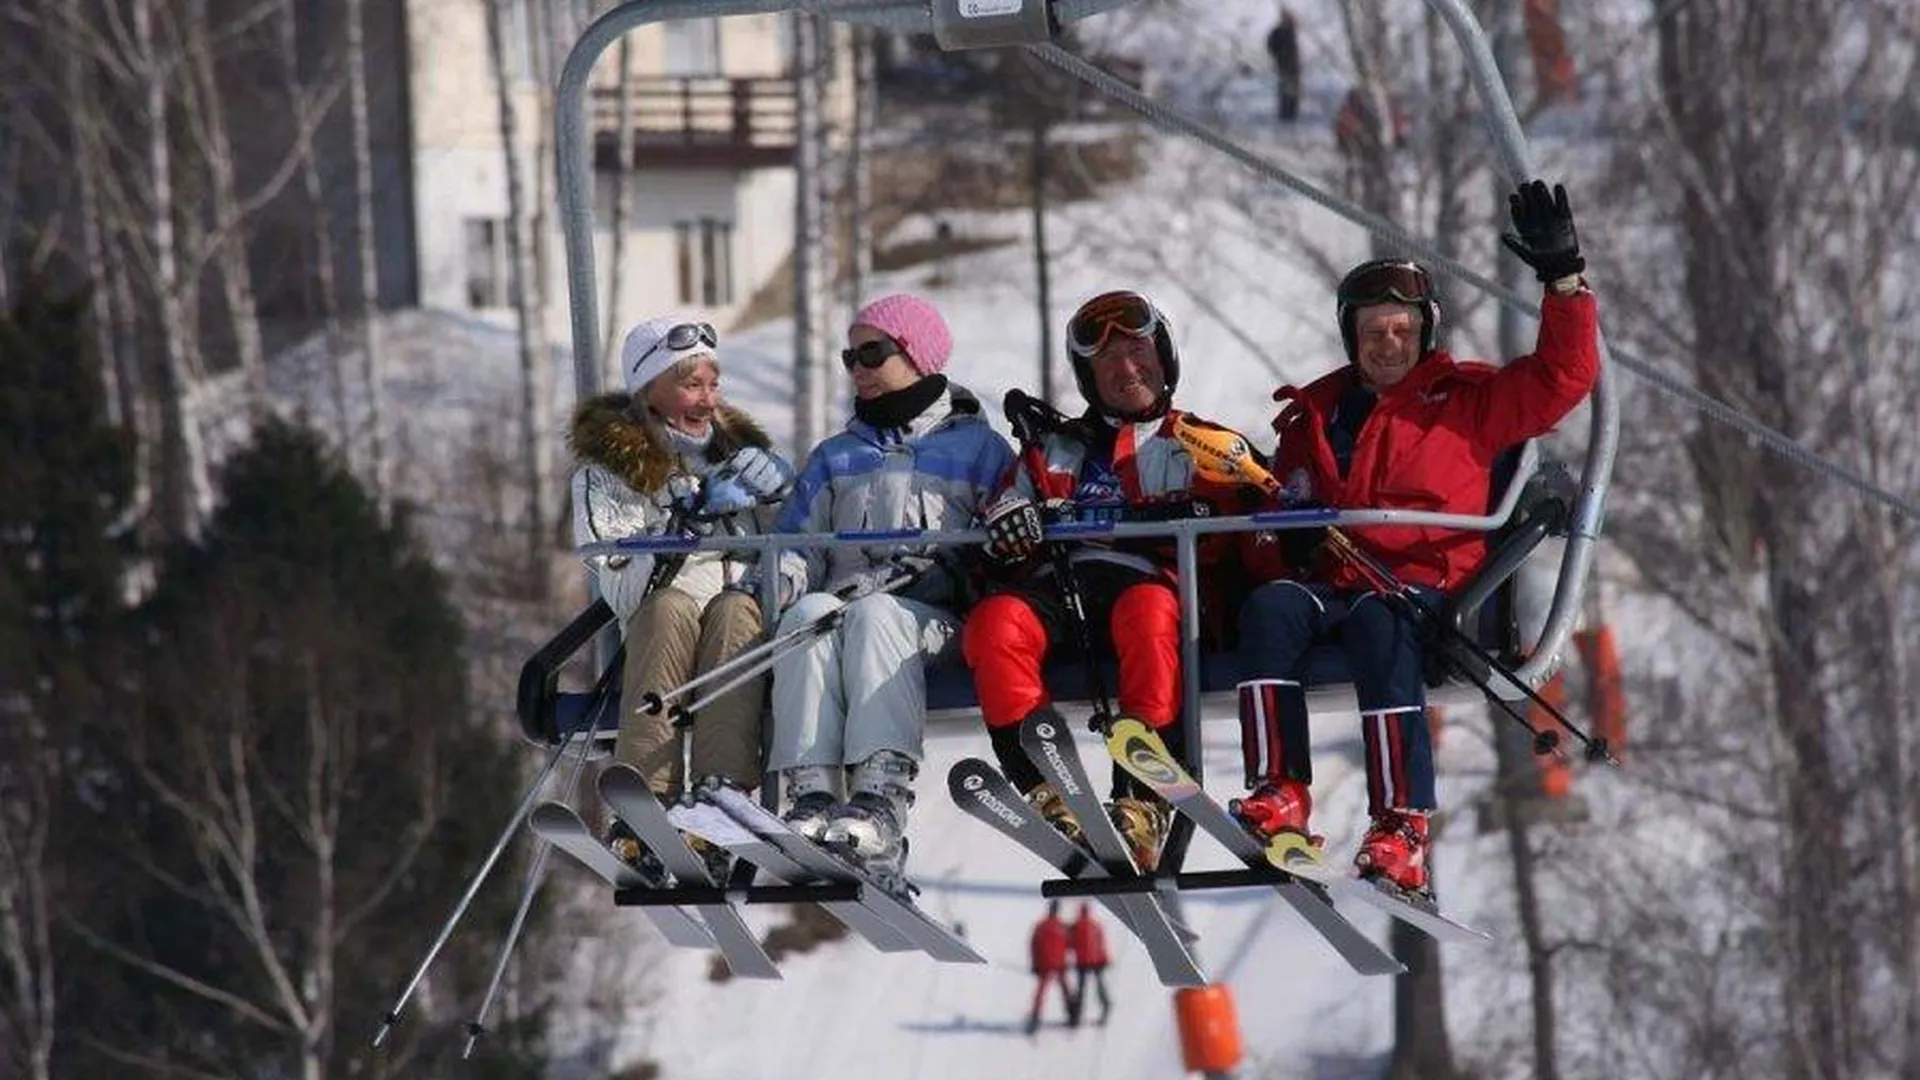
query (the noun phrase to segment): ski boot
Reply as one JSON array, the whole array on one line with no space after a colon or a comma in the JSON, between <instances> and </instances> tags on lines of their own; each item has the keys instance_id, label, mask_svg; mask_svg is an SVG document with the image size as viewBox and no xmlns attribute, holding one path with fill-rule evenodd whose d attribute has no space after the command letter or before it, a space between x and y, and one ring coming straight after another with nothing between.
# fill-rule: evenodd
<instances>
[{"instance_id":1,"label":"ski boot","mask_svg":"<svg viewBox=\"0 0 1920 1080\"><path fill-rule=\"evenodd\" d=\"M883 796L863 792L855 794L837 813L828 828L823 843L850 861L879 887L898 896L907 897L912 889L904 874L908 846L903 823L896 815L893 804Z\"/></svg>"},{"instance_id":2,"label":"ski boot","mask_svg":"<svg viewBox=\"0 0 1920 1080\"><path fill-rule=\"evenodd\" d=\"M822 839L839 803L836 787L838 769L819 765L807 765L785 770L789 807L781 819L807 839L818 842Z\"/></svg>"},{"instance_id":3,"label":"ski boot","mask_svg":"<svg viewBox=\"0 0 1920 1080\"><path fill-rule=\"evenodd\" d=\"M1295 780L1283 780L1277 783L1263 783L1246 797L1232 800L1228 806L1229 812L1251 833L1266 844L1288 833L1288 839L1297 837L1317 851L1324 848L1325 838L1310 831L1309 824L1312 802L1309 785Z\"/></svg>"},{"instance_id":4,"label":"ski boot","mask_svg":"<svg viewBox=\"0 0 1920 1080\"><path fill-rule=\"evenodd\" d=\"M726 887L735 864L735 856L726 849L700 836L690 834L687 838L690 849L700 857L713 884Z\"/></svg>"},{"instance_id":5,"label":"ski boot","mask_svg":"<svg viewBox=\"0 0 1920 1080\"><path fill-rule=\"evenodd\" d=\"M1057 832L1078 846L1084 846L1084 831L1056 787L1050 782L1042 782L1024 794L1027 800Z\"/></svg>"},{"instance_id":6,"label":"ski boot","mask_svg":"<svg viewBox=\"0 0 1920 1080\"><path fill-rule=\"evenodd\" d=\"M1159 800L1132 796L1121 796L1108 804L1108 816L1127 845L1135 863L1142 874L1150 874L1157 868L1161 846L1165 841L1170 822L1170 814L1165 803Z\"/></svg>"},{"instance_id":7,"label":"ski boot","mask_svg":"<svg viewBox=\"0 0 1920 1080\"><path fill-rule=\"evenodd\" d=\"M853 792L847 804L836 811L822 839L825 845L838 849L880 887L902 897L909 895L912 887L903 873L908 848L905 836L906 821L915 796L910 786L919 768L909 756L893 751L881 750L855 767L852 776Z\"/></svg>"},{"instance_id":8,"label":"ski boot","mask_svg":"<svg viewBox=\"0 0 1920 1080\"><path fill-rule=\"evenodd\" d=\"M615 856L638 872L650 887L664 887L667 881L665 866L652 851L648 849L633 830L620 818L614 817L609 819L605 842L607 847Z\"/></svg>"},{"instance_id":9,"label":"ski boot","mask_svg":"<svg viewBox=\"0 0 1920 1080\"><path fill-rule=\"evenodd\" d=\"M1374 813L1371 824L1355 857L1355 866L1361 878L1385 890L1430 907L1434 902L1426 862L1429 840L1429 819L1426 812L1382 810Z\"/></svg>"}]
</instances>

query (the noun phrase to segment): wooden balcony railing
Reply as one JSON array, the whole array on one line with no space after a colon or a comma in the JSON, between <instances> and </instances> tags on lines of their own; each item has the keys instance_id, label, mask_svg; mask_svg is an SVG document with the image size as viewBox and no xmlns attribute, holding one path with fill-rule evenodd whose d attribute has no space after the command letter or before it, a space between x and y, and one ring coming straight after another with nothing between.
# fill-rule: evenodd
<instances>
[{"instance_id":1,"label":"wooden balcony railing","mask_svg":"<svg viewBox=\"0 0 1920 1080\"><path fill-rule=\"evenodd\" d=\"M717 77L643 78L634 80L631 117L634 139L633 167L645 169L670 168L749 168L791 165L797 136L795 82L787 78L733 78ZM592 121L596 144L596 164L611 169L618 161L619 93L614 87L597 87L592 96Z\"/></svg>"}]
</instances>

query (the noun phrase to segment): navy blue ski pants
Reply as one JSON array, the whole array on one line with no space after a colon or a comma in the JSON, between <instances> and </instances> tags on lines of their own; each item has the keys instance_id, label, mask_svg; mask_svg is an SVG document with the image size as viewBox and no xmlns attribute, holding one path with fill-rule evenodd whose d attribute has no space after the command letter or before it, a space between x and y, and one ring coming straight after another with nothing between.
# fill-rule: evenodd
<instances>
[{"instance_id":1,"label":"navy blue ski pants","mask_svg":"<svg viewBox=\"0 0 1920 1080\"><path fill-rule=\"evenodd\" d=\"M1318 641L1337 643L1344 654L1360 708L1368 771L1370 812L1386 809L1432 810L1436 804L1431 736L1426 719L1421 643L1410 617L1397 610L1399 603L1379 594L1290 581L1274 581L1256 587L1239 611L1240 680L1244 684L1293 679L1302 656ZM1424 601L1437 602L1440 594L1415 588Z\"/></svg>"}]
</instances>

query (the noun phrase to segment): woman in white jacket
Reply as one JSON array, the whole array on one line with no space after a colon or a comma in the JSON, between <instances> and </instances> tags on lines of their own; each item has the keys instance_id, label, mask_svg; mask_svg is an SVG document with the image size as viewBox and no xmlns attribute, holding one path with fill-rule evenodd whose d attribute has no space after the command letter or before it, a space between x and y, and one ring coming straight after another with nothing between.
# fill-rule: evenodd
<instances>
[{"instance_id":1,"label":"woman in white jacket","mask_svg":"<svg viewBox=\"0 0 1920 1080\"><path fill-rule=\"evenodd\" d=\"M684 319L654 318L636 325L626 337L621 353L627 393L596 396L577 408L568 440L578 466L572 482L575 543L684 531L757 533L790 487L793 469L772 450L766 434L750 417L720 399L716 333L709 324ZM647 692L664 692L732 657L759 638L764 627L759 605L750 593L725 588L739 580L746 562L717 552L694 552L671 574L652 555L588 557L602 593L620 621L626 642L621 721L614 757L639 769L656 792L668 796L686 784L672 727L665 715L650 715L637 708ZM747 790L761 779L761 720L765 710L766 680L756 678L701 709L690 735L692 780L718 775ZM611 839L622 856L638 860L639 845L622 829ZM657 568L663 580L648 588Z\"/></svg>"}]
</instances>

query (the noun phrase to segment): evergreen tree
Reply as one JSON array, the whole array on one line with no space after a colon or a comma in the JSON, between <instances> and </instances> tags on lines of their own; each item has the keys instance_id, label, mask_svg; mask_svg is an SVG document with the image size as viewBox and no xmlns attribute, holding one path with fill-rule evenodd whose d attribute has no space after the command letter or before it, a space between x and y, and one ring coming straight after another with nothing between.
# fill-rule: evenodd
<instances>
[{"instance_id":1,"label":"evergreen tree","mask_svg":"<svg viewBox=\"0 0 1920 1080\"><path fill-rule=\"evenodd\" d=\"M78 748L76 719L98 708L106 665L101 647L121 614L122 554L110 532L130 499L133 483L132 441L106 424L95 359L86 354L85 296L59 297L30 280L13 308L0 316L0 913L0 1027L0 1075L43 1078L52 1074L55 1046L75 970L56 931L56 914L84 890L69 868L78 838L65 802Z\"/></svg>"},{"instance_id":2,"label":"evergreen tree","mask_svg":"<svg viewBox=\"0 0 1920 1080\"><path fill-rule=\"evenodd\" d=\"M270 421L228 466L219 509L200 540L165 557L153 599L139 614L140 694L112 718L101 744L112 748L117 797L103 802L98 828L139 870L87 937L145 989L145 998L121 1007L109 1044L141 1048L153 1063L223 1075L430 1075L451 1070L458 1021L472 1008L515 897L502 881L486 891L395 1044L375 1052L367 1040L510 808L518 782L511 742L474 721L468 707L460 627L443 579L402 521L386 521L373 497L307 431ZM518 1031L494 1036L492 1061L506 1069L537 1048L535 1015Z\"/></svg>"}]
</instances>

